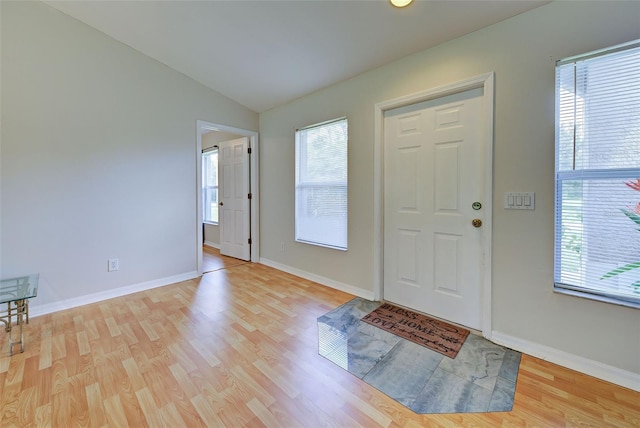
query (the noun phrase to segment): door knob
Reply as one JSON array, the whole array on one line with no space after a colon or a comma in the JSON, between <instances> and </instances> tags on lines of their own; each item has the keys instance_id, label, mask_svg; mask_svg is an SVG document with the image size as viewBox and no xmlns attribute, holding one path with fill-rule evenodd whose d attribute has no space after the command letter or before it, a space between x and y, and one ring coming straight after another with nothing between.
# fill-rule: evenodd
<instances>
[{"instance_id":1,"label":"door knob","mask_svg":"<svg viewBox=\"0 0 640 428\"><path fill-rule=\"evenodd\" d=\"M219 202L219 206L223 206L225 204L223 202Z\"/></svg>"},{"instance_id":2,"label":"door knob","mask_svg":"<svg viewBox=\"0 0 640 428\"><path fill-rule=\"evenodd\" d=\"M476 218L472 220L472 225L477 228L481 227L482 225L482 220Z\"/></svg>"}]
</instances>

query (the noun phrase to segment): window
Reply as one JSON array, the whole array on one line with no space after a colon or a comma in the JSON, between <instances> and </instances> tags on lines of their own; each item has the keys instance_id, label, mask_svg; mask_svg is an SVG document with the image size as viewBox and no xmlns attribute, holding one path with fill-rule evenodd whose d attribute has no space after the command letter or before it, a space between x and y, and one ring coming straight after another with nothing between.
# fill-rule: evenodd
<instances>
[{"instance_id":1,"label":"window","mask_svg":"<svg viewBox=\"0 0 640 428\"><path fill-rule=\"evenodd\" d=\"M203 202L203 222L218 224L218 152L217 148L204 150L202 154L202 170L203 176L202 180Z\"/></svg>"},{"instance_id":2,"label":"window","mask_svg":"<svg viewBox=\"0 0 640 428\"><path fill-rule=\"evenodd\" d=\"M640 40L627 44L558 62L556 69L556 206L555 229L555 286L557 290L640 308Z\"/></svg>"},{"instance_id":3,"label":"window","mask_svg":"<svg viewBox=\"0 0 640 428\"><path fill-rule=\"evenodd\" d=\"M296 131L295 210L295 237L296 241L343 250L347 248L347 119L343 118L336 120L311 126Z\"/></svg>"}]
</instances>

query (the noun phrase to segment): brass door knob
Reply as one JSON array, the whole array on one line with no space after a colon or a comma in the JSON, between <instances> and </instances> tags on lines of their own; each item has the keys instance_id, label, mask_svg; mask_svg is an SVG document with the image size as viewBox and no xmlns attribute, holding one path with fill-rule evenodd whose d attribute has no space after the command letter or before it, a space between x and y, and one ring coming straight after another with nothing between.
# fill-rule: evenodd
<instances>
[{"instance_id":1,"label":"brass door knob","mask_svg":"<svg viewBox=\"0 0 640 428\"><path fill-rule=\"evenodd\" d=\"M476 218L472 220L472 225L477 228L481 227L482 225L482 220Z\"/></svg>"}]
</instances>

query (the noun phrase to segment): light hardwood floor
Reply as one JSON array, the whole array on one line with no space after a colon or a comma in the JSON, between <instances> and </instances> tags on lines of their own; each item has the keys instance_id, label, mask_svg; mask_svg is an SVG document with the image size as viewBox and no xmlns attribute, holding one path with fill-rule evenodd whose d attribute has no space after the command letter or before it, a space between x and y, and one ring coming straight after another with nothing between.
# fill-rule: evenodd
<instances>
[{"instance_id":1,"label":"light hardwood floor","mask_svg":"<svg viewBox=\"0 0 640 428\"><path fill-rule=\"evenodd\" d=\"M229 257L221 255L219 249L214 248L207 246L203 246L203 272L206 273L221 269L228 268L242 264L249 263L249 262L242 260Z\"/></svg>"},{"instance_id":2,"label":"light hardwood floor","mask_svg":"<svg viewBox=\"0 0 640 428\"><path fill-rule=\"evenodd\" d=\"M522 358L513 411L504 413L417 415L317 354L317 317L354 297L259 264L232 264L197 279L32 319L26 330L26 352L9 357L6 333L0 337L0 426L33 426L192 427L201 426L337 427L417 426L452 427L587 426L640 427L640 394L526 355Z\"/></svg>"}]
</instances>

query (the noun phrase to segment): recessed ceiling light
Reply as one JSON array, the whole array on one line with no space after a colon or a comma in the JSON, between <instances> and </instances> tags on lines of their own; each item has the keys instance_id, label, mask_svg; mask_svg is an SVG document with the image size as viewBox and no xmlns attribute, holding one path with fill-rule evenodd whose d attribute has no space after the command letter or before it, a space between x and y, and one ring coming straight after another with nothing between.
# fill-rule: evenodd
<instances>
[{"instance_id":1,"label":"recessed ceiling light","mask_svg":"<svg viewBox=\"0 0 640 428\"><path fill-rule=\"evenodd\" d=\"M413 0L390 0L390 3L394 6L398 8L402 8L407 6L412 3Z\"/></svg>"}]
</instances>

